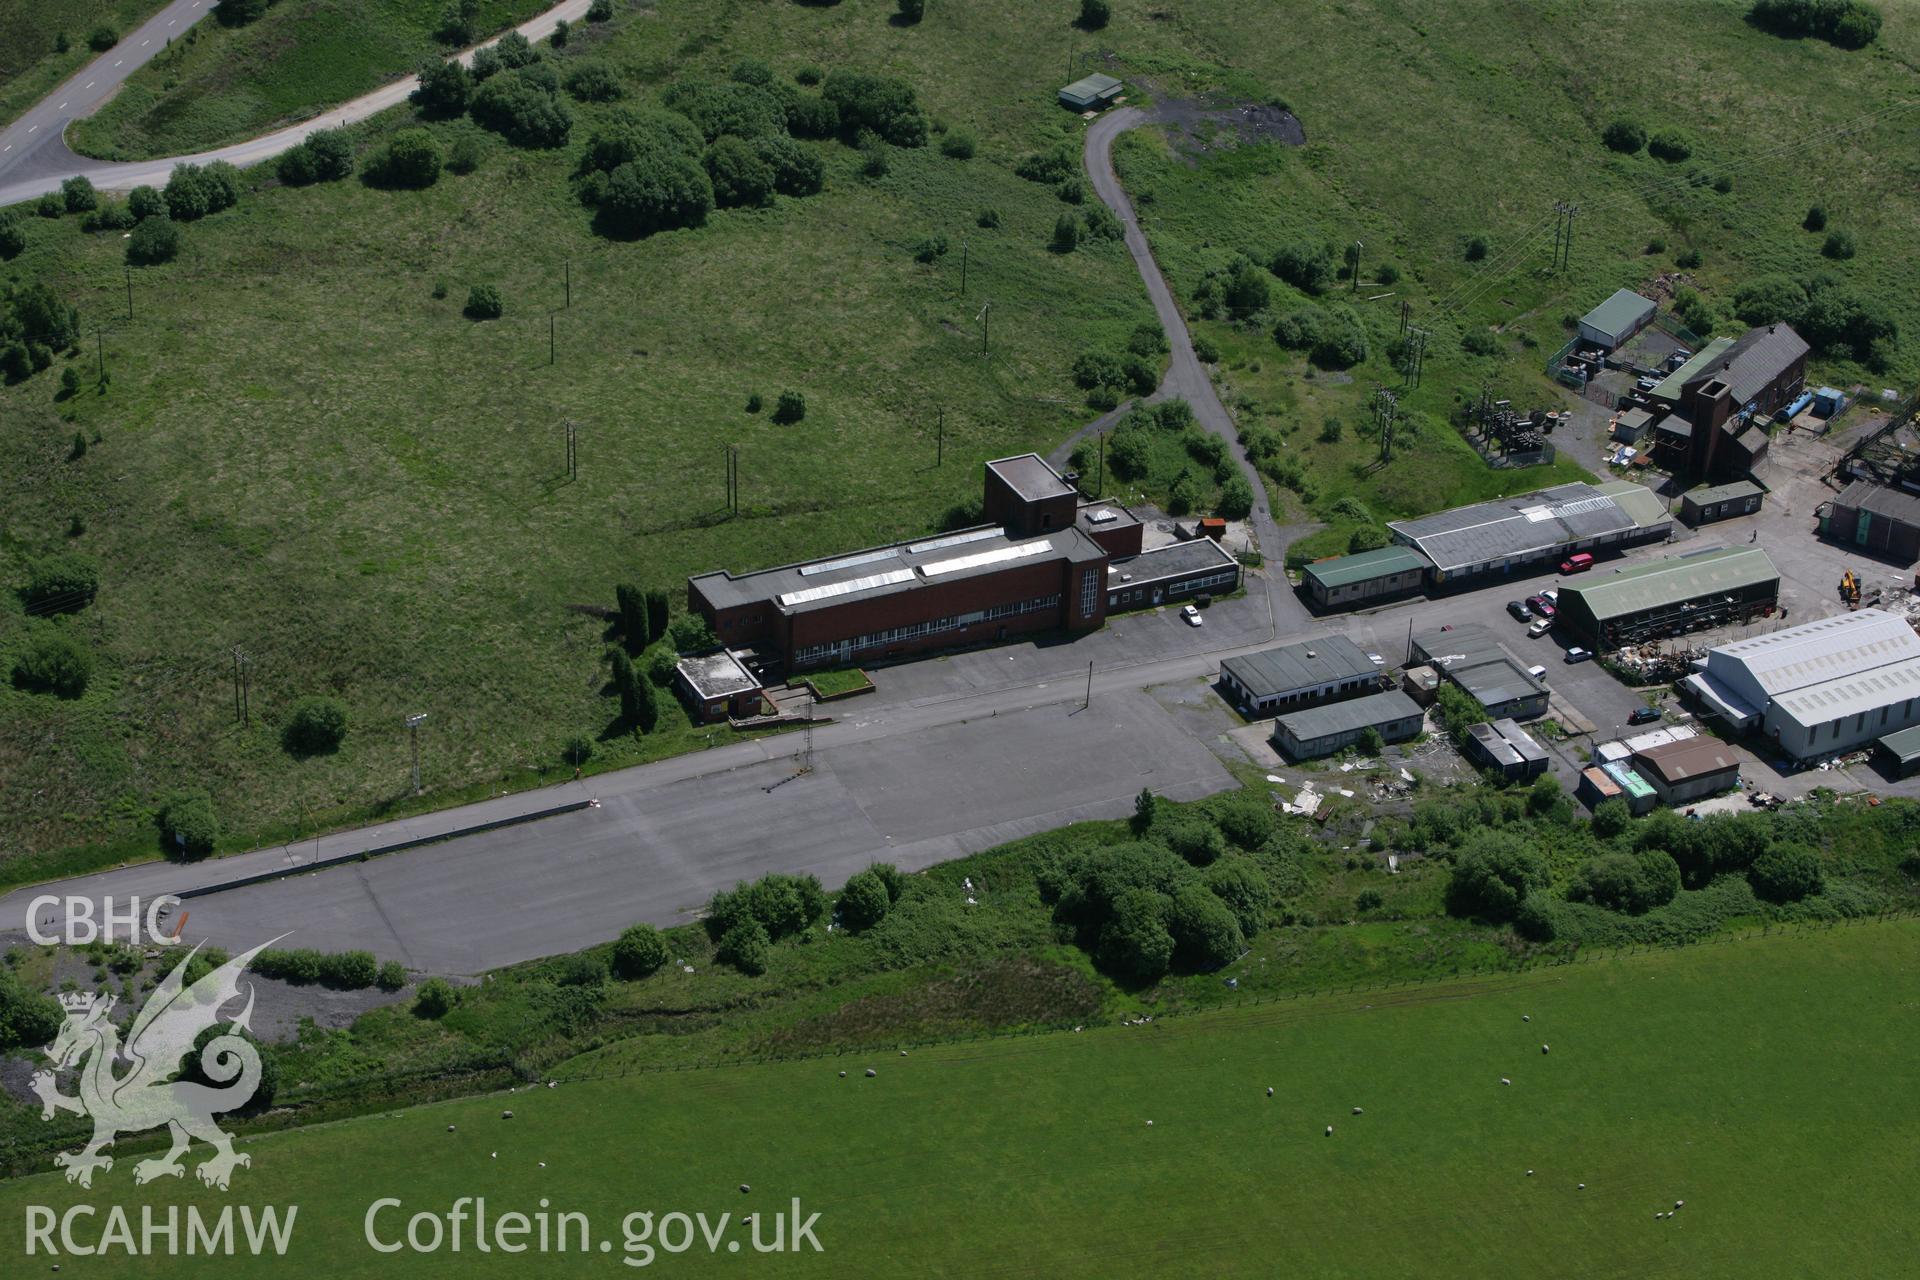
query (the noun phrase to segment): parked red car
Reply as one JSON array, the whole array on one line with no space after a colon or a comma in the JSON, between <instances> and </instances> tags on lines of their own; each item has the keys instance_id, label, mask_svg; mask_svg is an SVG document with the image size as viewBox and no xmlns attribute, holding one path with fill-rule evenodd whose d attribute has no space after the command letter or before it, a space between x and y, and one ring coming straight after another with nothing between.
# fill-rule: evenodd
<instances>
[{"instance_id":1,"label":"parked red car","mask_svg":"<svg viewBox=\"0 0 1920 1280\"><path fill-rule=\"evenodd\" d=\"M1575 553L1560 564L1560 571L1565 574L1570 574L1584 572L1592 568L1595 558L1589 553Z\"/></svg>"}]
</instances>

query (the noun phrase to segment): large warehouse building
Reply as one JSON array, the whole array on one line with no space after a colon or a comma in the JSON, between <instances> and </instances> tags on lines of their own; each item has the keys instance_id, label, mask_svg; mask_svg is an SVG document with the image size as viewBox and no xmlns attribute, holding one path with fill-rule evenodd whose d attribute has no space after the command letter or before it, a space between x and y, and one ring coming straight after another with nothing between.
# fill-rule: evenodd
<instances>
[{"instance_id":1,"label":"large warehouse building","mask_svg":"<svg viewBox=\"0 0 1920 1280\"><path fill-rule=\"evenodd\" d=\"M983 510L993 524L814 561L785 565L740 575L718 571L689 578L689 604L708 623L721 646L742 652L755 666L797 669L887 659L1052 630L1085 631L1100 627L1109 611L1164 603L1204 592L1228 593L1239 585L1239 563L1210 539L1142 551L1143 528L1133 514L1115 502L1085 501L1072 484L1033 453L987 463Z\"/></svg>"},{"instance_id":2,"label":"large warehouse building","mask_svg":"<svg viewBox=\"0 0 1920 1280\"><path fill-rule=\"evenodd\" d=\"M1327 635L1224 660L1220 670L1220 683L1246 715L1259 716L1377 691L1383 687L1381 668L1344 636Z\"/></svg>"},{"instance_id":3,"label":"large warehouse building","mask_svg":"<svg viewBox=\"0 0 1920 1280\"><path fill-rule=\"evenodd\" d=\"M1610 574L1569 579L1560 589L1555 622L1557 634L1573 636L1598 651L1748 621L1771 612L1778 602L1780 575L1766 552L1755 545L1736 548L1716 548L1631 566Z\"/></svg>"},{"instance_id":4,"label":"large warehouse building","mask_svg":"<svg viewBox=\"0 0 1920 1280\"><path fill-rule=\"evenodd\" d=\"M1414 519L1389 522L1388 528L1396 543L1419 550L1433 565L1431 584L1439 586L1507 575L1578 552L1599 552L1664 538L1671 532L1671 520L1660 501L1643 487L1620 481L1602 487L1577 481L1530 494L1494 500Z\"/></svg>"},{"instance_id":5,"label":"large warehouse building","mask_svg":"<svg viewBox=\"0 0 1920 1280\"><path fill-rule=\"evenodd\" d=\"M1714 648L1680 687L1734 728L1759 731L1792 759L1822 758L1847 752L1920 723L1920 638L1905 618L1877 609L1862 609Z\"/></svg>"}]
</instances>

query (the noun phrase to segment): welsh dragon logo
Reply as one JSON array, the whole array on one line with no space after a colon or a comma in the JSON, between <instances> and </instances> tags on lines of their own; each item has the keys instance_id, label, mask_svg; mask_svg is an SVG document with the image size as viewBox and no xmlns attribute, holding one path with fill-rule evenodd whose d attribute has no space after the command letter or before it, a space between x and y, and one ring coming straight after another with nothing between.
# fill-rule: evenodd
<instances>
[{"instance_id":1,"label":"welsh dragon logo","mask_svg":"<svg viewBox=\"0 0 1920 1280\"><path fill-rule=\"evenodd\" d=\"M251 1098L262 1076L258 1050L235 1031L246 1031L253 1006L252 986L242 992L238 979L265 943L228 961L189 986L183 983L188 963L200 948L198 943L157 988L128 1028L124 1044L109 1016L116 999L80 992L60 996L67 1018L47 1052L55 1068L35 1073L30 1085L42 1102L42 1120L51 1120L61 1110L93 1118L94 1135L81 1151L57 1153L53 1162L66 1169L67 1180L89 1188L95 1169L111 1170L114 1160L103 1152L119 1134L166 1126L173 1145L163 1156L138 1161L133 1170L136 1184L185 1173L181 1160L195 1138L212 1146L216 1153L194 1170L201 1182L225 1191L235 1168L251 1164L249 1155L234 1152L231 1136L216 1125L213 1116L240 1108ZM199 1052L199 1069L214 1085L174 1079L202 1033L225 1022L228 1029L210 1039ZM78 1070L78 1098L59 1093L55 1073L83 1063ZM235 1018L222 1018L221 1010L244 994L247 1003ZM116 1076L114 1067L122 1062L128 1069Z\"/></svg>"}]
</instances>

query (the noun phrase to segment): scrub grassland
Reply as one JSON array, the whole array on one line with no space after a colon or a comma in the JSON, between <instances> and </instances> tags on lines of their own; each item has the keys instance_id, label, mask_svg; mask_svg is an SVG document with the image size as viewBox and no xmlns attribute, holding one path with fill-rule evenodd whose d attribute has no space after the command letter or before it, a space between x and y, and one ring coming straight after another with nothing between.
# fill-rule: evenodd
<instances>
[{"instance_id":1,"label":"scrub grassland","mask_svg":"<svg viewBox=\"0 0 1920 1280\"><path fill-rule=\"evenodd\" d=\"M623 1257L701 1273L740 1269L727 1238L751 1258L749 1213L770 1219L798 1198L821 1249L756 1261L778 1275L1001 1272L1054 1275L1274 1274L1400 1276L1415 1257L1423 1274L1694 1275L1892 1274L1920 1244L1910 1212L1919 1128L1906 1098L1920 928L1910 921L1781 934L1502 976L1273 1002L1136 1025L801 1061L600 1078L558 1071L560 1083L249 1139L230 1195L169 1178L136 1189L123 1163L82 1192L52 1171L0 1185L0 1246L18 1257L31 1205L60 1214L79 1202L122 1205L138 1230L140 1206L299 1206L287 1256L221 1258L222 1269L246 1277L320 1266L328 1275L527 1275L531 1256L476 1252L470 1215L461 1253L376 1252L366 1237L368 1208L379 1245L403 1241L412 1214L447 1215L461 1197L485 1197L487 1215L567 1211L587 1214L592 1251L538 1259L539 1274L604 1274ZM670 1213L728 1216L730 1233L677 1257L659 1247L684 1240ZM92 1275L177 1275L178 1258L131 1260L118 1251L86 1261ZM79 1219L80 1242L94 1241L105 1222Z\"/></svg>"},{"instance_id":2,"label":"scrub grassland","mask_svg":"<svg viewBox=\"0 0 1920 1280\"><path fill-rule=\"evenodd\" d=\"M593 769L637 761L709 742L664 696L660 726L641 738L618 731L604 654L616 582L682 593L684 574L851 549L967 518L982 458L1059 443L1116 390L1075 381L1081 356L1124 357L1152 310L1120 244L1093 233L1061 252L1059 219L1093 229L1092 195L1072 182L1083 125L1052 100L1066 68L1115 70L1135 102L1287 103L1306 130L1303 147L1136 132L1116 152L1149 237L1288 516L1329 523L1338 550L1382 521L1572 474L1486 471L1453 435L1447 413L1484 382L1521 405L1548 395L1540 369L1576 316L1613 289L1686 267L1702 305L1732 328L1739 290L1759 276L1813 276L1913 327L1913 102L1920 27L1901 9L1863 51L1757 31L1736 2L1692 5L1679 32L1649 27L1637 3L1163 6L1124 0L1097 36L1073 30L1069 5L937 5L911 24L878 0L756 6L667 0L578 26L553 65L603 64L625 100L578 100L564 145L522 149L464 119L416 120L404 108L351 132L360 165L406 127L423 126L444 154L474 142L478 168L415 191L349 181L282 187L267 167L245 172L239 205L186 225L177 259L132 271L131 319L120 230L83 231L79 216L21 218L26 243L0 280L43 283L77 309L80 341L0 392L0 578L24 586L36 563L71 552L98 563L99 592L82 611L48 622L10 595L0 606L0 656L8 669L50 627L85 642L95 665L79 696L0 686L0 817L11 853L152 854L155 810L184 786L208 791L226 849L395 811L408 779L406 715L426 711L421 760L430 804L538 776L579 735L596 742ZM599 235L570 178L609 113L729 78L748 59L800 93L836 70L905 80L932 126L925 147L797 141L822 164L825 189L634 240ZM239 56L240 43L334 9L281 3L250 27L208 32L179 56L180 128L222 138L366 86L295 58ZM1376 383L1398 384L1392 349L1402 299L1434 334L1393 461L1378 467L1365 405ZM1884 340L1816 356L1810 376L1840 386L1911 380L1920 345ZM1302 290L1271 270L1282 249L1364 242L1358 291L1334 277ZM340 704L348 733L331 755L282 749L295 702L310 696ZM1271 335L1309 305L1360 346L1316 368ZM1688 135L1688 160L1608 150L1600 134L1616 116ZM1266 296L1237 316L1210 304L1203 282L1246 256ZM1547 273L1554 199L1582 204L1570 266ZM1816 202L1854 250L1837 258L1801 223ZM496 321L462 315L473 287L492 285L504 308ZM740 445L740 510L725 509L726 445ZM235 648L244 656L252 721L235 723ZM565 421L579 428L579 476L565 475ZM799 421L773 420L786 391L805 399ZM945 409L945 465L934 466L936 416Z\"/></svg>"},{"instance_id":3,"label":"scrub grassland","mask_svg":"<svg viewBox=\"0 0 1920 1280\"><path fill-rule=\"evenodd\" d=\"M118 36L130 33L162 6L160 0L0 0L0 68L0 126L10 122L98 54L89 44L89 37L103 28Z\"/></svg>"},{"instance_id":4,"label":"scrub grassland","mask_svg":"<svg viewBox=\"0 0 1920 1280\"><path fill-rule=\"evenodd\" d=\"M268 6L255 22L230 27L216 18L198 24L133 75L104 109L69 129L69 142L81 154L118 161L190 153L244 140L286 122L304 119L415 70L423 61L521 22L550 5L543 0L488 0L475 6L471 24L458 34L446 31L447 6L439 0L293 0Z\"/></svg>"}]
</instances>

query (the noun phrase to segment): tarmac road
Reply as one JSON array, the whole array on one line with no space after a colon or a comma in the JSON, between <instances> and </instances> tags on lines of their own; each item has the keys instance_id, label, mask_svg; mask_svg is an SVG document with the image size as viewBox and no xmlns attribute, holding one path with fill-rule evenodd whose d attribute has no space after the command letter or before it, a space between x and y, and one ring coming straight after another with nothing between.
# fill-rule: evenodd
<instances>
[{"instance_id":1,"label":"tarmac road","mask_svg":"<svg viewBox=\"0 0 1920 1280\"><path fill-rule=\"evenodd\" d=\"M201 153L139 162L107 162L77 156L62 140L66 125L97 110L117 90L125 78L164 48L167 39L184 31L213 7L213 0L175 0L167 8L86 67L4 131L0 131L0 207L37 198L73 175L86 176L98 189L126 190L139 185L164 185L176 164L225 160L242 168L268 160L295 146L315 130L363 120L404 102L418 83L411 75L305 121L235 145ZM559 20L581 21L592 0L565 0L516 28L531 41L546 38ZM456 56L470 64L474 48Z\"/></svg>"}]
</instances>

